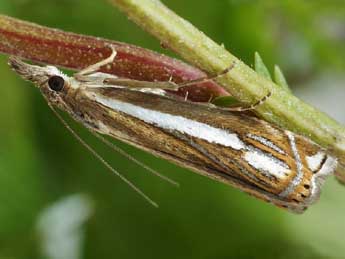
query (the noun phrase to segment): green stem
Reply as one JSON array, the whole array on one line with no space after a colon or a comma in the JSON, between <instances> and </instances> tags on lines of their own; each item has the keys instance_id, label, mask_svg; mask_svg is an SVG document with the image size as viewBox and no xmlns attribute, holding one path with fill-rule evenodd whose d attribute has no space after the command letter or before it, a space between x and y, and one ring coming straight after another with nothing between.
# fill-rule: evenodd
<instances>
[{"instance_id":1,"label":"green stem","mask_svg":"<svg viewBox=\"0 0 345 259\"><path fill-rule=\"evenodd\" d=\"M212 74L223 70L236 61L236 67L226 75L217 81L236 98L242 102L247 102L251 103L263 97L270 91L272 96L257 110L258 114L266 120L293 131L304 135L325 147L331 152L340 158L345 160L345 129L334 120L325 114L308 105L271 81L258 74L252 69L230 53L223 47L216 43L188 22L177 15L157 0L111 0L115 5L128 15L128 17L157 38L164 44L176 52L186 60L192 64Z\"/></svg>"}]
</instances>

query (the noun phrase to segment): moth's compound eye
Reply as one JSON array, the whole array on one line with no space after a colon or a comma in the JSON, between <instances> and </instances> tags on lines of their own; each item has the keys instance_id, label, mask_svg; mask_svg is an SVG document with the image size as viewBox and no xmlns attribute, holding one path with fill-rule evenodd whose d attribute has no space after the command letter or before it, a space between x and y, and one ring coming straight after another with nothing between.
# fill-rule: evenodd
<instances>
[{"instance_id":1,"label":"moth's compound eye","mask_svg":"<svg viewBox=\"0 0 345 259\"><path fill-rule=\"evenodd\" d=\"M65 80L60 76L53 76L49 78L48 83L50 89L57 92L63 91L61 90L64 88Z\"/></svg>"}]
</instances>

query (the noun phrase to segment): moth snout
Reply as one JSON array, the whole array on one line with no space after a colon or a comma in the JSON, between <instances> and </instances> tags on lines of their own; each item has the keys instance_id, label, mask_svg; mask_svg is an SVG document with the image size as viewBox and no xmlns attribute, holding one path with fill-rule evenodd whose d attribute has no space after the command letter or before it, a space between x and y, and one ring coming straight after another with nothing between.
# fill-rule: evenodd
<instances>
[{"instance_id":1,"label":"moth snout","mask_svg":"<svg viewBox=\"0 0 345 259\"><path fill-rule=\"evenodd\" d=\"M23 78L30 81L33 81L34 77L34 75L33 70L31 65L27 64L17 57L11 56L8 60L8 64L11 68L13 70Z\"/></svg>"},{"instance_id":2,"label":"moth snout","mask_svg":"<svg viewBox=\"0 0 345 259\"><path fill-rule=\"evenodd\" d=\"M10 58L9 56L8 63L8 64L13 70L17 72L20 71L21 67L22 67L20 59L17 58L13 56L11 56Z\"/></svg>"},{"instance_id":3,"label":"moth snout","mask_svg":"<svg viewBox=\"0 0 345 259\"><path fill-rule=\"evenodd\" d=\"M52 75L60 73L57 68L48 66L44 67L29 64L23 61L19 58L14 56L10 56L8 60L8 64L11 68L14 71L24 79L33 82L37 87L41 87L41 85L45 83Z\"/></svg>"}]
</instances>

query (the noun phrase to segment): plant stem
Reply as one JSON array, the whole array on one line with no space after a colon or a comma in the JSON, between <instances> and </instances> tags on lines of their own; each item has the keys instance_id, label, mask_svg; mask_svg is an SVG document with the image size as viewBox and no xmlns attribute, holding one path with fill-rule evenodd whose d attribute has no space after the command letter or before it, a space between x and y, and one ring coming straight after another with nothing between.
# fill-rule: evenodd
<instances>
[{"instance_id":1,"label":"plant stem","mask_svg":"<svg viewBox=\"0 0 345 259\"><path fill-rule=\"evenodd\" d=\"M332 153L345 160L345 129L334 120L325 114L308 105L271 81L259 75L252 69L230 53L223 47L213 41L192 25L167 8L167 7L157 0L112 0L113 3L125 13L133 21L160 40L164 45L169 47L190 63L206 71L211 74L224 70L234 62L237 64L227 75L216 81L219 83L236 98L242 102L247 102L252 103L271 92L271 96L262 106L257 109L258 114L266 120L293 131L304 135L325 147Z\"/></svg>"}]
</instances>

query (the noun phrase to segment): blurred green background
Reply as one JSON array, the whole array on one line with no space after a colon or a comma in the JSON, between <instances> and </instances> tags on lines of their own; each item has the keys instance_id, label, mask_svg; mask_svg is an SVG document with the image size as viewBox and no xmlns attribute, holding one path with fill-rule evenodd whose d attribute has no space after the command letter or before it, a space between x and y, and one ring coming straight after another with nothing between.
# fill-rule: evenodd
<instances>
[{"instance_id":1,"label":"blurred green background","mask_svg":"<svg viewBox=\"0 0 345 259\"><path fill-rule=\"evenodd\" d=\"M84 128L69 120L71 124L87 142L91 143L117 169L133 181L160 205L159 209L153 208L116 177L112 175L72 137L51 112L38 91L11 72L6 64L6 57L1 54L0 61L0 122L0 259L21 258L57 258L66 259L89 258L303 258L345 258L345 188L330 178L323 190L320 202L309 209L305 214L297 216L269 205L223 184L215 182L123 144L116 142L135 157L179 182L182 186L177 189L148 174L144 170L105 147L91 136ZM345 5L343 0L315 0L311 1L291 0L280 1L266 0L164 0L166 4L180 15L190 21L249 65L253 63L254 52L258 51L271 69L274 64L279 64L285 73L295 94L303 99L335 117L341 122L345 122L344 104L345 92ZM0 0L0 13L68 31L103 37L134 44L168 54L174 54L160 48L159 42L141 30L105 0Z\"/></svg>"}]
</instances>

